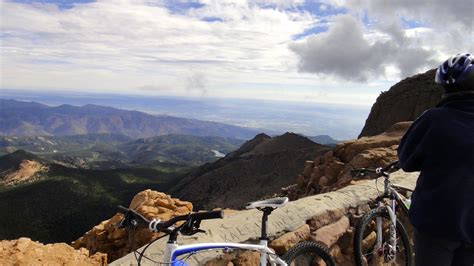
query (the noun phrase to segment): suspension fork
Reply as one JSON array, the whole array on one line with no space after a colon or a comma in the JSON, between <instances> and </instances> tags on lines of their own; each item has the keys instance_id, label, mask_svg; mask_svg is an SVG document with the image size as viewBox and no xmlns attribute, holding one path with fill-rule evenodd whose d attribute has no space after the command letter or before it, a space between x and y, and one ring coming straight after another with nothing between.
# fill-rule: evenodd
<instances>
[{"instance_id":1,"label":"suspension fork","mask_svg":"<svg viewBox=\"0 0 474 266\"><path fill-rule=\"evenodd\" d=\"M387 257L389 262L391 262L395 260L397 249L396 251L397 235L396 228L397 222L397 218L395 213L396 203L396 199L392 197L390 206L385 206L386 209L389 215L391 221L389 229L390 236L389 243L389 247Z\"/></svg>"},{"instance_id":2,"label":"suspension fork","mask_svg":"<svg viewBox=\"0 0 474 266\"><path fill-rule=\"evenodd\" d=\"M389 261L393 261L397 252L396 247L397 234L396 233L396 224L397 218L395 212L396 200L392 198L391 203L388 207L381 202L378 203L378 205L380 210L386 209L390 219L389 236L390 237L388 242L389 246L387 257ZM376 217L376 225L377 235L376 246L376 250L380 250L383 246L383 224L382 217Z\"/></svg>"}]
</instances>

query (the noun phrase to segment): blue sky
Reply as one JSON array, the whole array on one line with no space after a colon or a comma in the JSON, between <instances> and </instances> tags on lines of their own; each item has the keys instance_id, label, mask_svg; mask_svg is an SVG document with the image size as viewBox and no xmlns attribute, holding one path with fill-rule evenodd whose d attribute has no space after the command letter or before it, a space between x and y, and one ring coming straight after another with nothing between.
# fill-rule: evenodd
<instances>
[{"instance_id":1,"label":"blue sky","mask_svg":"<svg viewBox=\"0 0 474 266\"><path fill-rule=\"evenodd\" d=\"M101 0L97 1L23 0L8 1L0 0L1 17L0 30L2 70L0 88L59 91L82 91L102 93L229 98L238 98L371 105L379 94L403 78L435 67L443 60L456 53L473 51L473 32L472 25L473 3L469 0L454 0L449 3L439 0L424 1L314 0L257 0L253 1L209 0L177 1L155 0Z\"/></svg>"}]
</instances>

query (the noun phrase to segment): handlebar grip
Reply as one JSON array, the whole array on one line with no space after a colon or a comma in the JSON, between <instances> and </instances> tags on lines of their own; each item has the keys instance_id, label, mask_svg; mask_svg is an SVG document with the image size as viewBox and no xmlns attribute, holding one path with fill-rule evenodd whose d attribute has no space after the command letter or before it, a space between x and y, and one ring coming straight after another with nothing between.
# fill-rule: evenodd
<instances>
[{"instance_id":1,"label":"handlebar grip","mask_svg":"<svg viewBox=\"0 0 474 266\"><path fill-rule=\"evenodd\" d=\"M198 220L215 219L220 219L224 218L224 211L222 210L217 210L219 211L200 212L195 213L191 214L191 215L194 220Z\"/></svg>"}]
</instances>

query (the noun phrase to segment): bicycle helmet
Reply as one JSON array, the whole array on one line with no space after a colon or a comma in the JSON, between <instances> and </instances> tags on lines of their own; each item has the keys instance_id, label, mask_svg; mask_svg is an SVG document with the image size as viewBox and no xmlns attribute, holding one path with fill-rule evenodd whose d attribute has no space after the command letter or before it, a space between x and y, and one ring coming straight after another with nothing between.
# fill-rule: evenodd
<instances>
[{"instance_id":1,"label":"bicycle helmet","mask_svg":"<svg viewBox=\"0 0 474 266\"><path fill-rule=\"evenodd\" d=\"M435 81L439 84L448 86L457 85L462 85L463 81L467 80L470 76L474 74L474 57L470 54L458 54L450 58L443 63L439 66L436 72Z\"/></svg>"}]
</instances>

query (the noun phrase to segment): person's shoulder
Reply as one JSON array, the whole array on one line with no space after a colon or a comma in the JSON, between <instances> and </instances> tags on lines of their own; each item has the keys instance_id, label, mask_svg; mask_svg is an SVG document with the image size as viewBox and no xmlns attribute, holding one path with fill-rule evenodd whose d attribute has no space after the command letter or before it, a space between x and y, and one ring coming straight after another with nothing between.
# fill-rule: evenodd
<instances>
[{"instance_id":1,"label":"person's shoulder","mask_svg":"<svg viewBox=\"0 0 474 266\"><path fill-rule=\"evenodd\" d=\"M440 108L431 108L426 110L414 121L416 122L425 121L429 121L439 116L442 112L443 111L438 109Z\"/></svg>"}]
</instances>

